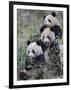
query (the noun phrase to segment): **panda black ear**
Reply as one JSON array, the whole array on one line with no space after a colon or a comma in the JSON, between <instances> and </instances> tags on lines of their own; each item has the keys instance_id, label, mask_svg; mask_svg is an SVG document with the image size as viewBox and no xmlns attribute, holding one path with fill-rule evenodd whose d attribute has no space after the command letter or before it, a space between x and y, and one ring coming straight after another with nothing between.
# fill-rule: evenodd
<instances>
[{"instance_id":1,"label":"panda black ear","mask_svg":"<svg viewBox=\"0 0 71 90\"><path fill-rule=\"evenodd\" d=\"M56 17L56 13L54 12L52 12L52 16Z\"/></svg>"},{"instance_id":2,"label":"panda black ear","mask_svg":"<svg viewBox=\"0 0 71 90\"><path fill-rule=\"evenodd\" d=\"M40 41L36 41L37 45L40 45Z\"/></svg>"},{"instance_id":3,"label":"panda black ear","mask_svg":"<svg viewBox=\"0 0 71 90\"><path fill-rule=\"evenodd\" d=\"M31 42L29 39L27 42L27 44L28 46Z\"/></svg>"},{"instance_id":4,"label":"panda black ear","mask_svg":"<svg viewBox=\"0 0 71 90\"><path fill-rule=\"evenodd\" d=\"M44 30L43 25L40 29L41 34Z\"/></svg>"},{"instance_id":5,"label":"panda black ear","mask_svg":"<svg viewBox=\"0 0 71 90\"><path fill-rule=\"evenodd\" d=\"M47 16L44 16L44 20L46 17Z\"/></svg>"},{"instance_id":6,"label":"panda black ear","mask_svg":"<svg viewBox=\"0 0 71 90\"><path fill-rule=\"evenodd\" d=\"M48 27L47 25L43 25L40 29L41 34L44 30L44 29Z\"/></svg>"}]
</instances>

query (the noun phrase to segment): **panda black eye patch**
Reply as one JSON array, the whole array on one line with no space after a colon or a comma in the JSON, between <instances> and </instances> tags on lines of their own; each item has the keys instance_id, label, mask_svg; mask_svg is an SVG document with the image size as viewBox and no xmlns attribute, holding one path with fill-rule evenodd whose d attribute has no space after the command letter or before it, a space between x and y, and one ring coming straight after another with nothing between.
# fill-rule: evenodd
<instances>
[{"instance_id":1,"label":"panda black eye patch","mask_svg":"<svg viewBox=\"0 0 71 90\"><path fill-rule=\"evenodd\" d=\"M52 22L50 21L52 20L48 19L49 22Z\"/></svg>"},{"instance_id":2,"label":"panda black eye patch","mask_svg":"<svg viewBox=\"0 0 71 90\"><path fill-rule=\"evenodd\" d=\"M35 51L33 50L32 51L35 55Z\"/></svg>"},{"instance_id":3,"label":"panda black eye patch","mask_svg":"<svg viewBox=\"0 0 71 90\"><path fill-rule=\"evenodd\" d=\"M50 41L50 37L48 36L47 37Z\"/></svg>"}]
</instances>

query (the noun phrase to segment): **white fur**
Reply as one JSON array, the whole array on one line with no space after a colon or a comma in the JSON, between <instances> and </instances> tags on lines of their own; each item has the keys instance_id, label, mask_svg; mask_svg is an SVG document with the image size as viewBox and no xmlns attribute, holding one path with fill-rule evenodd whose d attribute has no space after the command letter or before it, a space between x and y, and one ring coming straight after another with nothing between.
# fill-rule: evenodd
<instances>
[{"instance_id":1,"label":"white fur","mask_svg":"<svg viewBox=\"0 0 71 90\"><path fill-rule=\"evenodd\" d=\"M35 57L41 55L39 54L43 54L43 52L41 46L37 45L36 42L32 42L27 48L27 55L30 57ZM35 54L33 53L32 52L33 49L35 52ZM28 51L30 50L30 53L28 55Z\"/></svg>"},{"instance_id":2,"label":"white fur","mask_svg":"<svg viewBox=\"0 0 71 90\"><path fill-rule=\"evenodd\" d=\"M46 24L51 27L56 26L54 25L58 25L62 28L57 18L58 17L51 16L53 15L49 15L45 17L44 24ZM48 20L49 18L51 21L50 23Z\"/></svg>"},{"instance_id":3,"label":"white fur","mask_svg":"<svg viewBox=\"0 0 71 90\"><path fill-rule=\"evenodd\" d=\"M45 29L44 30L41 34L40 40L41 39L45 44L45 40L46 41L49 43L55 40L55 36L54 32L51 31L49 27ZM51 40L51 41L46 37L49 36L50 36ZM45 37L43 41L43 36L45 36Z\"/></svg>"}]
</instances>

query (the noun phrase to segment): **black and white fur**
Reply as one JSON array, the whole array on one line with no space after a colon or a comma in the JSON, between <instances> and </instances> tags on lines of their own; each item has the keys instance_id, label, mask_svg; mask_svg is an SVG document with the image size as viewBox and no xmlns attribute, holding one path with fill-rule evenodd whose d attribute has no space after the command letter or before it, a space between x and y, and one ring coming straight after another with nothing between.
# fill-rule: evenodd
<instances>
[{"instance_id":1,"label":"black and white fur","mask_svg":"<svg viewBox=\"0 0 71 90\"><path fill-rule=\"evenodd\" d=\"M45 61L45 57L44 53L46 48L45 44L40 40L31 42L29 39L27 42L27 57L25 62L25 66L24 70L21 70L19 76L21 81L22 80L28 80L31 76L32 73L29 74L29 72L32 72L35 66L37 68L39 67L40 73L42 68L43 70L41 71L44 71ZM39 74L37 73L36 73L37 75ZM34 75L33 78L35 78ZM38 69L34 69L37 70L38 70ZM29 67L30 66L32 67Z\"/></svg>"},{"instance_id":2,"label":"black and white fur","mask_svg":"<svg viewBox=\"0 0 71 90\"><path fill-rule=\"evenodd\" d=\"M51 27L53 32L54 30L55 36L59 36L60 39L62 36L62 28L60 23L56 16L56 13L55 12L51 12L53 13L46 16L44 16L44 25L46 25L50 27L50 29Z\"/></svg>"},{"instance_id":3,"label":"black and white fur","mask_svg":"<svg viewBox=\"0 0 71 90\"><path fill-rule=\"evenodd\" d=\"M33 41L35 42L27 41L27 56L29 56L33 61L33 59L37 60L41 62L45 62L44 51L43 46L41 46L41 41L35 41L37 42Z\"/></svg>"},{"instance_id":4,"label":"black and white fur","mask_svg":"<svg viewBox=\"0 0 71 90\"><path fill-rule=\"evenodd\" d=\"M60 37L62 36L59 35L61 32L60 33L61 30L59 26L50 27L47 25L43 25L40 29L41 35L40 40L46 45L48 49L47 52L51 52L51 53L55 51L55 54L59 54L59 52L61 56L62 54L62 50L60 50L64 47L61 45L60 46L57 40L57 37L61 38ZM62 59L61 57L61 63L62 61L63 57ZM59 32L57 32L58 30Z\"/></svg>"}]
</instances>

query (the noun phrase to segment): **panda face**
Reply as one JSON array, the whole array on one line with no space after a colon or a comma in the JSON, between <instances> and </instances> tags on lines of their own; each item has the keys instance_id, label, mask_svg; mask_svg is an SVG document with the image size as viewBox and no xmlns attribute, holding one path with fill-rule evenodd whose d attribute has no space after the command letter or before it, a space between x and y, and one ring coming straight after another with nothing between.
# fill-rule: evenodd
<instances>
[{"instance_id":1,"label":"panda face","mask_svg":"<svg viewBox=\"0 0 71 90\"><path fill-rule=\"evenodd\" d=\"M41 37L40 38L44 44L48 47L55 39L55 35L54 32L51 31L49 27L47 27L47 29L46 27L42 33L41 32Z\"/></svg>"},{"instance_id":2,"label":"panda face","mask_svg":"<svg viewBox=\"0 0 71 90\"><path fill-rule=\"evenodd\" d=\"M44 24L46 24L50 27L54 27L52 26L56 25L56 20L57 22L56 17L52 16L53 15L49 15L47 16L46 16L44 20Z\"/></svg>"},{"instance_id":3,"label":"panda face","mask_svg":"<svg viewBox=\"0 0 71 90\"><path fill-rule=\"evenodd\" d=\"M56 14L57 13L53 12L52 13L46 16L44 16L44 25L46 25L46 24L50 27L52 27L56 25L57 25L61 26L59 27L62 28L60 23L56 16Z\"/></svg>"},{"instance_id":4,"label":"panda face","mask_svg":"<svg viewBox=\"0 0 71 90\"><path fill-rule=\"evenodd\" d=\"M43 53L41 46L37 45L37 43L35 42L33 42L29 44L27 48L27 55L32 59L40 55L40 54L44 54Z\"/></svg>"}]
</instances>

